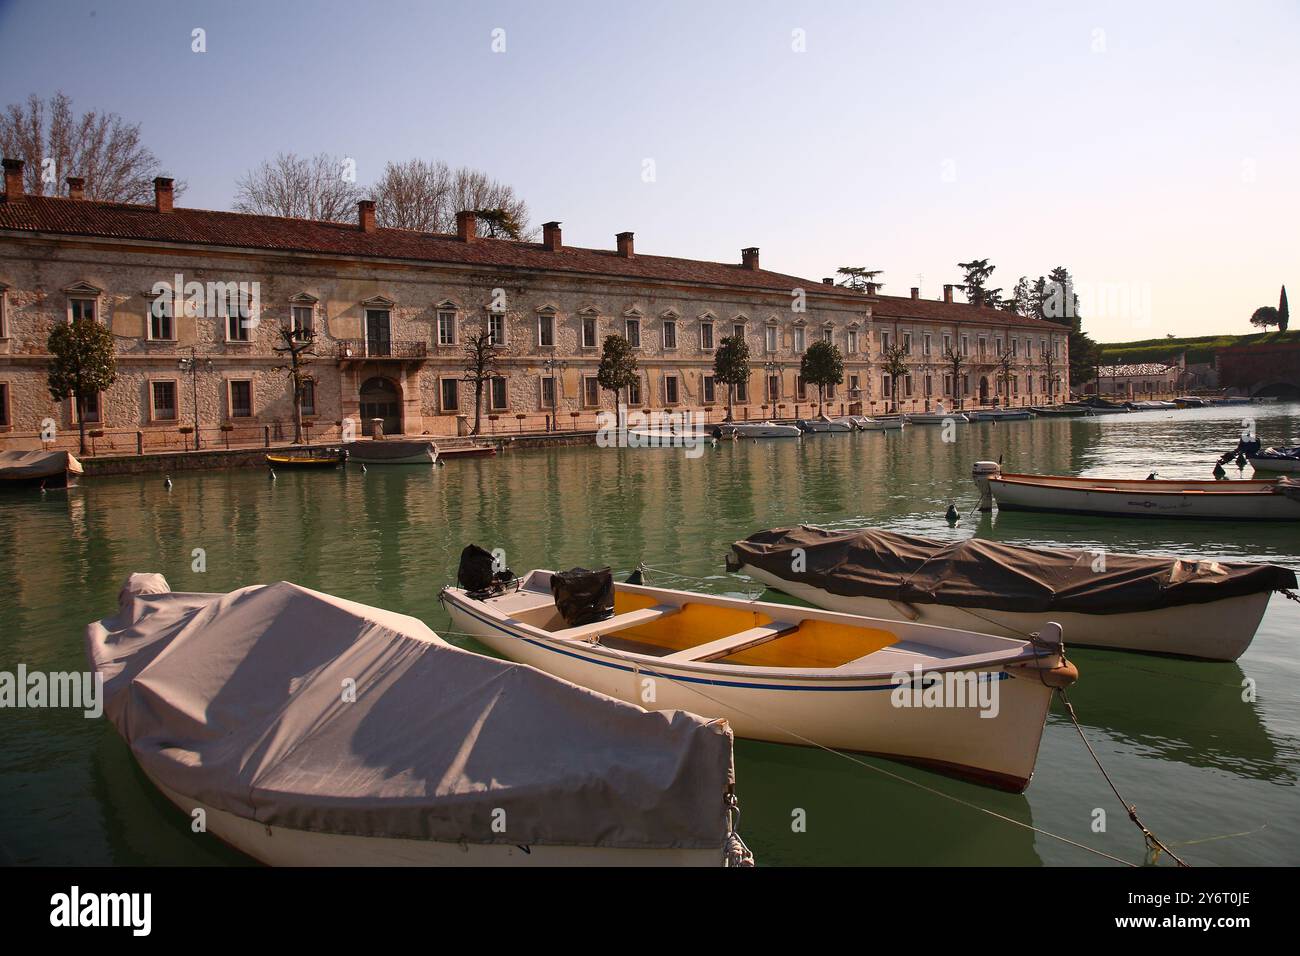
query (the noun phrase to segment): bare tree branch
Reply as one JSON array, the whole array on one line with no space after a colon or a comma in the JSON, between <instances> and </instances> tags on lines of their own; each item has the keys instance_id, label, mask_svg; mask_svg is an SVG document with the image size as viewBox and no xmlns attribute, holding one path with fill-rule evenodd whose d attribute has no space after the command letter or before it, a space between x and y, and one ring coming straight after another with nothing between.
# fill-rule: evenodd
<instances>
[{"instance_id":1,"label":"bare tree branch","mask_svg":"<svg viewBox=\"0 0 1300 956\"><path fill-rule=\"evenodd\" d=\"M284 217L331 221L350 221L355 219L357 201L364 197L364 192L347 173L348 168L342 159L321 153L309 158L290 153L279 153L274 160L264 162L238 180L234 209L241 212Z\"/></svg>"}]
</instances>

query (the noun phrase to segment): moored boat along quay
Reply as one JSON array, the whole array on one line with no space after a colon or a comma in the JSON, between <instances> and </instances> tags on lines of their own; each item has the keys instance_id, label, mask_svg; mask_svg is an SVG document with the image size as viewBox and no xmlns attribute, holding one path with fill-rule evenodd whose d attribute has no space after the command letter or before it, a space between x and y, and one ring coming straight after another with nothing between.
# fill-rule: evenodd
<instances>
[{"instance_id":1,"label":"moored boat along quay","mask_svg":"<svg viewBox=\"0 0 1300 956\"><path fill-rule=\"evenodd\" d=\"M1239 408L1203 408L911 426L889 431L806 431L793 438L704 438L700 447L602 444L593 430L497 437L493 457L462 457L449 467L367 465L266 469L267 454L330 462L331 443L184 452L202 467L96 473L116 458L90 455L81 482L67 490L0 494L0 571L13 585L0 595L0 628L14 636L0 671L84 671L86 625L104 622L95 662L121 705L167 715L112 679L133 641L185 639L149 671L181 720L185 676L165 661L210 661L216 647L277 667L336 668L351 653L383 658L381 643L341 650L356 614L391 622L392 637L429 658L481 669L474 654L524 660L550 674L534 685L560 707L575 684L625 699L609 715L631 726L635 709L681 708L706 721L726 717L733 739L738 832L759 864L1141 864L1146 849L1079 738L1082 732L1125 797L1172 854L1193 865L1294 862L1300 850L1292 793L1300 772L1300 716L1291 704L1300 688L1300 604L1285 597L1300 559L1293 523L1156 520L980 508L972 463L1001 461L1007 473L1108 478L1202 479L1241 431ZM26 863L185 863L320 862L330 855L400 862L403 849L380 840L300 839L292 826L271 839L222 804L242 783L210 763L210 833L194 836L172 804L192 799L183 759L168 767L122 710L111 723L23 707L0 720L0 839L9 858ZM724 752L695 790L663 785L662 805L700 807L704 817L662 816L661 838L690 823L704 863L734 860L722 797ZM808 576L779 551L766 580L725 556L764 529L785 529L781 549L814 541L799 525L854 533L855 565L808 548ZM579 609L538 570L610 566L613 616L565 627ZM505 575L500 600L457 591L458 610L438 597L462 577L462 550L482 544L489 576ZM968 687L996 718L926 708L955 698L941 662L979 661L986 675ZM1300 405L1276 402L1253 415L1263 444L1291 448L1300 425ZM355 827L403 832L381 790L357 783ZM1060 671L1079 729L1030 661L1056 661L1046 621L1057 621L1068 670ZM122 581L142 570L164 575L128 614L120 609ZM476 753L499 766L524 766L496 725ZM312 748L269 760L258 776L310 771ZM275 798L301 815L338 794L301 790ZM395 722L384 750L355 754L361 763L403 761ZM631 833L614 798L591 805L611 828ZM536 777L562 787L570 765L533 760ZM647 767L679 744L637 736ZM76 848L58 836L67 818L89 820ZM897 662L927 663L914 685L899 682ZM266 633L242 630L240 607L256 607ZM905 556L909 591L892 592L888 576ZM230 676L207 687L216 700L241 672L232 656ZM243 456L240 468L206 464L202 455ZM225 729L253 741L262 731L256 721ZM1250 463L1227 467L1229 483L1253 477ZM543 861L489 848L505 864ZM497 602L506 634L485 630ZM656 702L643 698L645 678L661 682ZM225 628L181 626L187 620L231 621ZM1097 807L1110 814L1106 830L1092 828ZM379 720L383 696L361 701ZM310 721L306 697L287 702ZM538 728L537 748L557 745Z\"/></svg>"}]
</instances>

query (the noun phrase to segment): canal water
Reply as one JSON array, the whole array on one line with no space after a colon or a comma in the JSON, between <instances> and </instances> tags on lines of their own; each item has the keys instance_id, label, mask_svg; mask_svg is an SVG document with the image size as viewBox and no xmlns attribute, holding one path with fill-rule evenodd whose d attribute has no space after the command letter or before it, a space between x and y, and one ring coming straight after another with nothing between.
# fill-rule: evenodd
<instances>
[{"instance_id":1,"label":"canal water","mask_svg":"<svg viewBox=\"0 0 1300 956\"><path fill-rule=\"evenodd\" d=\"M448 622L435 598L467 541L504 550L511 568L650 565L652 582L732 594L757 593L754 585L723 570L728 543L755 530L803 522L836 527L879 527L948 539L972 534L1013 543L1270 561L1300 569L1300 526L975 513L950 529L943 516L950 501L966 516L977 502L970 463L1001 456L1008 471L1082 475L1208 477L1217 454L1233 446L1248 415L1266 444L1298 443L1300 404L962 425L950 444L938 428L721 444L692 459L679 450L571 448L517 452L430 469L400 468L281 474L275 483L261 470L178 474L169 493L160 476L97 479L67 493L0 497L0 669L82 670L85 623L113 612L120 584L131 571L161 571L176 590L217 591L281 579L416 616L445 634ZM1144 822L1188 862L1211 865L1300 863L1300 605L1275 595L1255 641L1240 663L1215 664L1084 649L1070 652L1082 675L1071 696L1091 744ZM762 865L1110 864L1106 860L1001 816L1132 862L1144 861L1142 840L1098 773L1067 717L1053 706L1033 781L1025 795L1008 795L883 760L743 740L736 747L742 832ZM109 723L68 711L0 710L0 848L15 862L43 864L240 864L248 861L201 833L147 784ZM204 550L206 571L194 571L194 549Z\"/></svg>"}]
</instances>

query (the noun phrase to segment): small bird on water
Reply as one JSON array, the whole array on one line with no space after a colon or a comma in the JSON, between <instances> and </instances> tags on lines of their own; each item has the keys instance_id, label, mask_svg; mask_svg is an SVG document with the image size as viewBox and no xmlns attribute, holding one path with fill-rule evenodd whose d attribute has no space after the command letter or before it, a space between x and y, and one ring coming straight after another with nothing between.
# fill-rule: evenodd
<instances>
[{"instance_id":1,"label":"small bird on water","mask_svg":"<svg viewBox=\"0 0 1300 956\"><path fill-rule=\"evenodd\" d=\"M277 476L273 468L268 468L269 474L269 480L273 481L277 480Z\"/></svg>"},{"instance_id":2,"label":"small bird on water","mask_svg":"<svg viewBox=\"0 0 1300 956\"><path fill-rule=\"evenodd\" d=\"M946 513L946 519L951 526L958 522L960 517L954 503L950 503Z\"/></svg>"},{"instance_id":3,"label":"small bird on water","mask_svg":"<svg viewBox=\"0 0 1300 956\"><path fill-rule=\"evenodd\" d=\"M173 486L173 481L169 475L165 477L164 485L169 492Z\"/></svg>"}]
</instances>

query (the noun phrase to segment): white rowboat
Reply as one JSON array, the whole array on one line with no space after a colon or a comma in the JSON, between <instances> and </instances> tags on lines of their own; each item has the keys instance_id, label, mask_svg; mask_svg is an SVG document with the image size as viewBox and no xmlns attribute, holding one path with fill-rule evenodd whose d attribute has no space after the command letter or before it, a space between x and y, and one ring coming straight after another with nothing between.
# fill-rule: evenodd
<instances>
[{"instance_id":1,"label":"white rowboat","mask_svg":"<svg viewBox=\"0 0 1300 956\"><path fill-rule=\"evenodd\" d=\"M803 432L798 426L777 424L769 421L763 422L736 422L726 423L716 426L718 431L718 437L725 438L733 437L746 438L774 438L799 437Z\"/></svg>"},{"instance_id":2,"label":"white rowboat","mask_svg":"<svg viewBox=\"0 0 1300 956\"><path fill-rule=\"evenodd\" d=\"M460 588L445 588L440 595L455 626L501 654L610 696L654 707L679 708L726 718L739 736L775 742L822 746L880 755L922 765L1004 789L1020 792L1029 784L1054 687L1074 682L1078 672L1064 658L1058 626L1043 627L1038 644L992 635L632 584L614 584L613 616L591 624L569 627L552 598L552 571L534 570L505 593L477 598ZM979 691L992 696L992 707L974 706ZM922 692L940 695L934 707L920 701ZM961 702L949 691L968 687Z\"/></svg>"},{"instance_id":3,"label":"white rowboat","mask_svg":"<svg viewBox=\"0 0 1300 956\"><path fill-rule=\"evenodd\" d=\"M974 477L981 490L981 510L990 510L994 499L999 510L1011 510L1142 517L1248 520L1300 520L1300 485L1285 479L1239 481L1089 478L1003 473L995 462L978 462Z\"/></svg>"}]
</instances>

